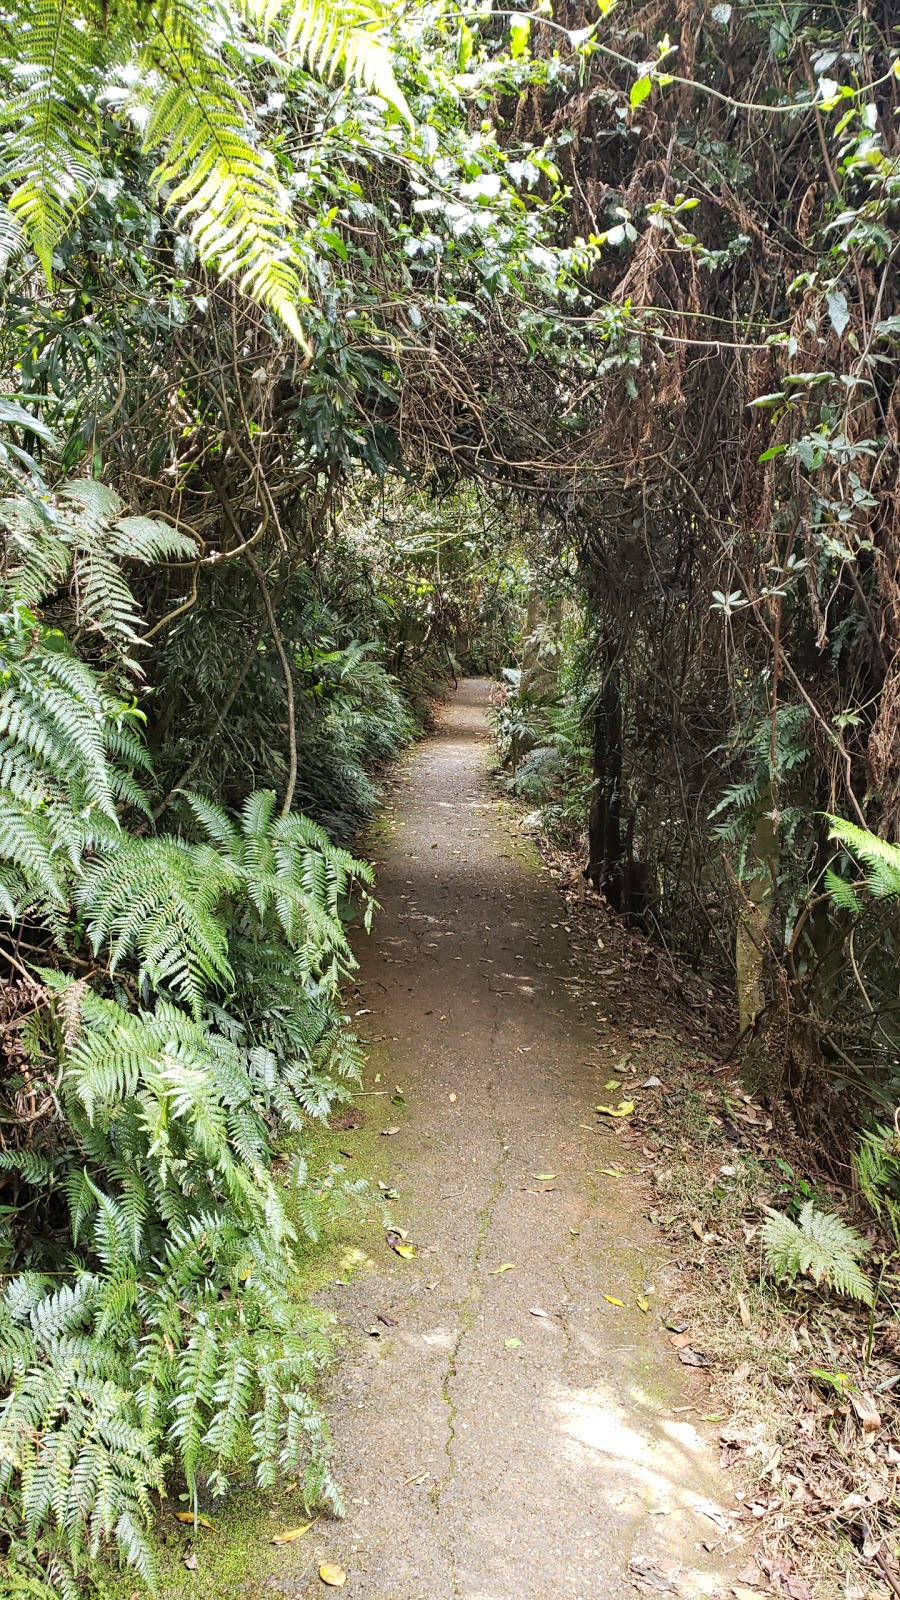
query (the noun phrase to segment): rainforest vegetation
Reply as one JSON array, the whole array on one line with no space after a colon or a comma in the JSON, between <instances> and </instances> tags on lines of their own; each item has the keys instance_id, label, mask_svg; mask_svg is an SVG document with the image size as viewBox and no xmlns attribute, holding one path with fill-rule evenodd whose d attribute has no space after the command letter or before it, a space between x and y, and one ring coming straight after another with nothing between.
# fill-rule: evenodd
<instances>
[{"instance_id":1,"label":"rainforest vegetation","mask_svg":"<svg viewBox=\"0 0 900 1600\"><path fill-rule=\"evenodd\" d=\"M309 1183L305 1137L352 1089L360 1055L340 993L352 962L346 923L372 915L372 873L356 852L383 765L423 728L430 696L461 670L502 678L496 725L510 786L572 847L615 909L695 971L733 984L736 1015L721 1019L750 1083L789 1115L834 1176L857 1185L900 1233L898 922L900 807L900 30L892 0L543 0L451 6L447 0L6 0L0 7L0 590L0 1282L0 1537L12 1595L74 1595L92 1561L114 1551L151 1579L150 1497L169 1478L219 1491L248 1459L261 1486L304 1472L309 1503L338 1503L313 1388L327 1345L315 1315L298 1302L292 1251L354 1195L342 1173Z\"/></svg>"}]
</instances>

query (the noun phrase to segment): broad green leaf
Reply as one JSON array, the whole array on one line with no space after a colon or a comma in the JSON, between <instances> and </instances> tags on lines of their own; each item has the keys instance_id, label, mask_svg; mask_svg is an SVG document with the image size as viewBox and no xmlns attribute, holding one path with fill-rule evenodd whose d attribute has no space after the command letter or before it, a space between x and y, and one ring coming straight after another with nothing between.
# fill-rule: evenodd
<instances>
[{"instance_id":1,"label":"broad green leaf","mask_svg":"<svg viewBox=\"0 0 900 1600\"><path fill-rule=\"evenodd\" d=\"M510 23L510 52L513 58L518 58L522 56L528 44L531 24L530 18L516 16Z\"/></svg>"}]
</instances>

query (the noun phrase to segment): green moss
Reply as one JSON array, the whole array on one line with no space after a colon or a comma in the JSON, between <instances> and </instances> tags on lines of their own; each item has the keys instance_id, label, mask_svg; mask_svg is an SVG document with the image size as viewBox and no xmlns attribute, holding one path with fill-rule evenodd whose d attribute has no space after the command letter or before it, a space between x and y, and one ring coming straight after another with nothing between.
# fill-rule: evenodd
<instances>
[{"instance_id":1,"label":"green moss","mask_svg":"<svg viewBox=\"0 0 900 1600\"><path fill-rule=\"evenodd\" d=\"M167 1501L152 1535L159 1577L157 1595L171 1600L275 1600L281 1591L280 1578L286 1593L296 1593L299 1579L315 1570L315 1529L292 1545L274 1546L271 1541L276 1533L309 1523L298 1490L289 1488L266 1496L253 1489L236 1490L226 1501L213 1503L205 1509L212 1529L179 1524L175 1517L177 1502ZM149 1600L150 1590L129 1571L109 1575L94 1591L94 1600ZM197 1568L187 1568L184 1560L195 1554ZM320 1528L328 1526L327 1518L322 1518Z\"/></svg>"}]
</instances>

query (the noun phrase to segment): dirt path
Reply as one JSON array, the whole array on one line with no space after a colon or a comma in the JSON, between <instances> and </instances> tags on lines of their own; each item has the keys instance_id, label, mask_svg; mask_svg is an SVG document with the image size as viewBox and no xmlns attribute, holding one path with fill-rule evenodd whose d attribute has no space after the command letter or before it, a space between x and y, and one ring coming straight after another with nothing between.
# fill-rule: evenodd
<instances>
[{"instance_id":1,"label":"dirt path","mask_svg":"<svg viewBox=\"0 0 900 1600\"><path fill-rule=\"evenodd\" d=\"M439 731L404 762L383 829L376 931L361 948L360 1027L372 1040L367 1089L402 1087L408 1105L398 1110L387 1097L363 1099L370 1122L401 1131L377 1140L383 1182L399 1191L392 1212L418 1250L404 1262L388 1251L334 1301L349 1344L329 1405L348 1518L317 1538L318 1559L338 1559L348 1570L347 1594L370 1600L602 1600L630 1596L643 1564L647 1593L728 1596L736 1556L715 1515L728 1498L694 1423L706 1408L705 1380L680 1366L655 1313L666 1305L664 1261L634 1192L596 1169L633 1155L595 1130L604 1076L584 1060L597 1038L589 1022L574 1015L563 985L571 960L558 897L488 781L484 683L467 681L444 710ZM645 1293L652 1307L645 1315L635 1301Z\"/></svg>"}]
</instances>

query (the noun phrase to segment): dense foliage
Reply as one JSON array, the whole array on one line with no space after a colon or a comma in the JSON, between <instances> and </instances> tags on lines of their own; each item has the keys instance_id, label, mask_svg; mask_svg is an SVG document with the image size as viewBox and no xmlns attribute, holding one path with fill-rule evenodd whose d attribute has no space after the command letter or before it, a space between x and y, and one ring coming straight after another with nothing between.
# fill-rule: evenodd
<instances>
[{"instance_id":1,"label":"dense foliage","mask_svg":"<svg viewBox=\"0 0 900 1600\"><path fill-rule=\"evenodd\" d=\"M506 8L211 0L15 5L0 6L0 259L2 658L0 685L0 949L4 966L0 1071L4 1546L14 1586L64 1588L111 1543L146 1573L148 1499L167 1474L223 1492L241 1461L263 1482L303 1464L310 1499L335 1497L311 1386L325 1344L291 1287L293 1242L347 1193L340 1173L310 1187L305 1131L348 1091L357 1063L338 988L351 962L344 922L367 905L369 872L347 852L376 799L377 767L420 728L432 690L458 671L512 668L497 722L514 789L569 843L585 842L588 877L634 925L737 986L736 1046L773 1102L786 1101L836 1171L850 1173L893 1228L900 1213L894 1108L899 1035L894 837L898 810L897 389L898 42L889 5L610 0ZM813 1244L782 1240L785 1273Z\"/></svg>"}]
</instances>

